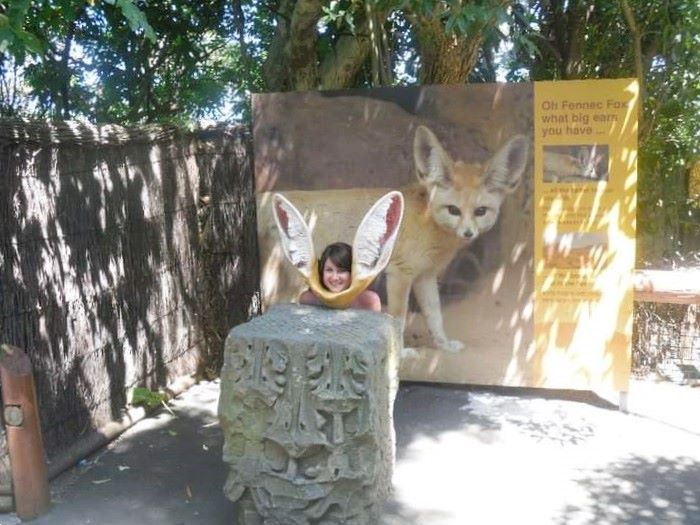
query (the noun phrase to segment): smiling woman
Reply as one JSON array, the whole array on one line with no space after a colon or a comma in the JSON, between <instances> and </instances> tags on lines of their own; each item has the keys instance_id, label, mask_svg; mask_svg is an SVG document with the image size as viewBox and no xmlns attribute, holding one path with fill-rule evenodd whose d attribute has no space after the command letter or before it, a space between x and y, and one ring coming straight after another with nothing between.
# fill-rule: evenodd
<instances>
[{"instance_id":1,"label":"smiling woman","mask_svg":"<svg viewBox=\"0 0 700 525\"><path fill-rule=\"evenodd\" d=\"M321 283L326 290L335 293L343 292L350 287L352 280L351 270L352 266L352 247L346 243L337 242L329 245L325 248L318 262L318 271L321 276ZM377 293L371 290L363 290L352 302L349 307L374 311L381 311L381 302ZM311 289L306 289L299 298L299 304L319 305L323 304Z\"/></svg>"},{"instance_id":2,"label":"smiling woman","mask_svg":"<svg viewBox=\"0 0 700 525\"><path fill-rule=\"evenodd\" d=\"M290 201L280 194L274 194L272 198L273 215L283 250L288 260L303 277L309 287L298 300L303 304L321 304L335 309L355 308L380 311L381 305L378 295L366 289L389 262L402 220L404 203L402 194L397 191L392 191L379 198L365 215L355 233L352 247L344 243L333 243L324 250L319 262L316 262L311 232L302 215Z\"/></svg>"},{"instance_id":3,"label":"smiling woman","mask_svg":"<svg viewBox=\"0 0 700 525\"><path fill-rule=\"evenodd\" d=\"M324 250L319 261L319 272L322 276L322 283L328 291L339 292L345 290L350 286L352 261L352 247L346 243L339 242L328 245Z\"/></svg>"}]
</instances>

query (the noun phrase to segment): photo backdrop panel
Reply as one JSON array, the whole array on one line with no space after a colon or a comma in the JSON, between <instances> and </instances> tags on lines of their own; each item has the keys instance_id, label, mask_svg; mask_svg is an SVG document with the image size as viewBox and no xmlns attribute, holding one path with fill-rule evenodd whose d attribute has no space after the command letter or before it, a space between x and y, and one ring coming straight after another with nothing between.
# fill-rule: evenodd
<instances>
[{"instance_id":1,"label":"photo backdrop panel","mask_svg":"<svg viewBox=\"0 0 700 525\"><path fill-rule=\"evenodd\" d=\"M539 267L547 256L549 274L565 280L567 264L579 274L577 252L559 250L561 227L550 233L544 243L544 221L532 208L540 208L545 183L553 187L600 186L605 179L617 177L619 149L609 140L592 141L580 134L578 141L547 136L548 160L543 162L541 118L533 102L533 84L482 84L478 85L256 95L253 100L256 177L263 303L294 301L305 286L297 272L284 260L269 208L270 190L281 191L303 212L311 228L317 255L331 241L351 242L359 221L374 200L388 189L402 189L407 201L405 220L389 269L374 283L386 309L402 317L405 304L405 345L412 350L402 361L401 378L411 380L499 385L591 388L600 378L601 360L611 358L600 341L584 358L569 359L569 346L561 350L562 331L552 332L552 316L565 315L566 323L585 318L552 301L536 307L535 278L537 274L541 301L545 271ZM611 240L595 229L574 230L577 249L593 244L590 264L596 265L613 251L602 249ZM611 355L629 355L624 326L604 346L620 344L625 348ZM615 198L584 197L590 200L589 211L616 204ZM627 170L633 165L634 146L627 151ZM580 365L584 379L570 369ZM618 85L601 88L617 93ZM471 240L466 240L467 231L475 230ZM635 194L627 181L624 191ZM574 162L562 170L561 162Z\"/></svg>"},{"instance_id":2,"label":"photo backdrop panel","mask_svg":"<svg viewBox=\"0 0 700 525\"><path fill-rule=\"evenodd\" d=\"M296 300L305 283L283 258L269 209L269 190L282 191L305 215L313 231L315 250L319 252L330 242L342 240L350 243L361 218L378 195L389 189L401 188L408 201L403 230L394 252L396 263L374 284L385 305L406 302L406 345L415 349L414 356L403 360L402 376L407 379L465 383L532 384L525 356L532 351L533 272L532 85L489 85L455 86L257 95L253 99L256 180L259 193L259 232L264 303ZM473 223L481 205L473 196L478 192L490 194L486 216L493 223L479 231L471 244L463 236L467 227L439 226L436 217L449 218L450 210ZM437 162L447 177L429 187L421 185L420 163L431 166ZM426 204L430 189L443 191L441 204L432 210ZM497 176L481 176L489 162ZM520 163L517 171L502 167ZM515 180L508 180L510 171L516 171Z\"/></svg>"},{"instance_id":3,"label":"photo backdrop panel","mask_svg":"<svg viewBox=\"0 0 700 525\"><path fill-rule=\"evenodd\" d=\"M638 86L632 79L564 82L544 82L535 84L535 192L537 204L535 215L535 352L533 364L539 385L568 388L600 388L619 391L627 391L630 371L633 295L631 282L635 259L635 234Z\"/></svg>"}]
</instances>

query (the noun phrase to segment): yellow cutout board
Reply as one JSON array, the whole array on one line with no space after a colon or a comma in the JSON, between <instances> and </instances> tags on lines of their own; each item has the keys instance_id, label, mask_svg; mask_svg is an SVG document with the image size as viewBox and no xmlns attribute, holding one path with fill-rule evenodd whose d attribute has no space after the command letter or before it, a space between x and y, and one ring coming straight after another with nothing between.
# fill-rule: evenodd
<instances>
[{"instance_id":1,"label":"yellow cutout board","mask_svg":"<svg viewBox=\"0 0 700 525\"><path fill-rule=\"evenodd\" d=\"M536 83L534 100L535 248L535 357L533 361L539 386L574 388L606 387L619 391L627 391L630 371L633 299L631 282L635 259L635 235L638 86L635 80L624 79L585 81Z\"/></svg>"}]
</instances>

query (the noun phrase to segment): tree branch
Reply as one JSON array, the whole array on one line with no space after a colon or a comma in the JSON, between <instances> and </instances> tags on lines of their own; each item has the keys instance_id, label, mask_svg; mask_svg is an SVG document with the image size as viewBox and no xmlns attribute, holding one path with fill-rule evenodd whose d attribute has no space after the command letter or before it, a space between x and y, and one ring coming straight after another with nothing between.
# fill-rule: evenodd
<instances>
[{"instance_id":1,"label":"tree branch","mask_svg":"<svg viewBox=\"0 0 700 525\"><path fill-rule=\"evenodd\" d=\"M619 0L620 5L627 23L632 34L633 39L634 57L635 71L640 87L640 97L643 97L644 91L644 71L642 45L642 36L635 19L634 14L627 0Z\"/></svg>"},{"instance_id":2,"label":"tree branch","mask_svg":"<svg viewBox=\"0 0 700 525\"><path fill-rule=\"evenodd\" d=\"M297 0L290 23L289 39L286 48L287 62L290 72L290 78L292 86L295 90L305 90L317 88L318 71L316 45L318 37L316 30L316 26L322 14L321 4L320 0Z\"/></svg>"},{"instance_id":3,"label":"tree branch","mask_svg":"<svg viewBox=\"0 0 700 525\"><path fill-rule=\"evenodd\" d=\"M365 62L370 52L370 41L367 20L363 19L356 28L356 35L342 35L337 41L332 52L327 55L321 64L319 72L321 89L337 89L351 86L353 81Z\"/></svg>"},{"instance_id":4,"label":"tree branch","mask_svg":"<svg viewBox=\"0 0 700 525\"><path fill-rule=\"evenodd\" d=\"M236 30L238 43L242 54L246 57L248 56L246 43L245 40L245 20L241 0L232 0L232 9L235 28Z\"/></svg>"},{"instance_id":5,"label":"tree branch","mask_svg":"<svg viewBox=\"0 0 700 525\"><path fill-rule=\"evenodd\" d=\"M571 1L566 18L566 59L563 65L562 71L564 79L576 79L581 77L583 57L582 57L584 41L586 33L587 22L592 6L587 6L577 1Z\"/></svg>"},{"instance_id":6,"label":"tree branch","mask_svg":"<svg viewBox=\"0 0 700 525\"><path fill-rule=\"evenodd\" d=\"M382 22L374 8L377 0L365 0L365 11L368 24L370 47L372 82L372 86L383 86L391 84L391 76L390 61L386 59L386 55L385 50L387 46L386 36Z\"/></svg>"},{"instance_id":7,"label":"tree branch","mask_svg":"<svg viewBox=\"0 0 700 525\"><path fill-rule=\"evenodd\" d=\"M291 16L294 6L294 0L281 0L277 10L275 33L269 47L267 56L262 69L265 82L267 89L273 91L285 91L289 89L288 70L286 66L285 51L286 46L289 35L289 28Z\"/></svg>"},{"instance_id":8,"label":"tree branch","mask_svg":"<svg viewBox=\"0 0 700 525\"><path fill-rule=\"evenodd\" d=\"M461 84L466 82L477 61L485 32L496 23L496 15L477 23L472 24L467 34L447 34L442 11L438 5L428 14L417 13L411 20L417 39L421 65L419 76L421 84ZM491 0L491 6L498 9L504 9L509 0Z\"/></svg>"},{"instance_id":9,"label":"tree branch","mask_svg":"<svg viewBox=\"0 0 700 525\"><path fill-rule=\"evenodd\" d=\"M78 19L82 16L84 9L82 6L76 13L76 15L69 25L63 47L60 63L62 76L61 91L61 111L62 118L66 120L70 118L70 98L69 87L71 76L69 65L70 53L76 29Z\"/></svg>"}]
</instances>

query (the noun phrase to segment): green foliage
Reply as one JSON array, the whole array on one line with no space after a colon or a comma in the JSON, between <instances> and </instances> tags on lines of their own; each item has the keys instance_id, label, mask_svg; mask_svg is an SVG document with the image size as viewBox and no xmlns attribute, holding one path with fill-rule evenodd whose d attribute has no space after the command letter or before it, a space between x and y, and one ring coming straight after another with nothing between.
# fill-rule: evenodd
<instances>
[{"instance_id":1,"label":"green foliage","mask_svg":"<svg viewBox=\"0 0 700 525\"><path fill-rule=\"evenodd\" d=\"M245 111L244 96L257 82L255 60L245 56L240 44L233 39L231 4L224 0L191 3L174 0L155 0L147 3L137 0L106 0L95 2L75 0L48 0L33 2L13 0L8 10L0 4L0 32L4 53L0 53L0 71L5 81L13 75L18 82L0 82L0 109L3 114L56 118L83 118L97 122L182 122L198 118L228 119Z\"/></svg>"},{"instance_id":2,"label":"green foliage","mask_svg":"<svg viewBox=\"0 0 700 525\"><path fill-rule=\"evenodd\" d=\"M453 34L460 36L467 35L488 25L494 21L498 20L502 21L506 15L506 10L497 5L486 4L482 5L471 3L462 4L462 2L448 4L444 17L445 25L445 31L448 35Z\"/></svg>"},{"instance_id":3,"label":"green foliage","mask_svg":"<svg viewBox=\"0 0 700 525\"><path fill-rule=\"evenodd\" d=\"M700 157L700 121L696 117L700 112L700 5L694 1L679 1L672 4L649 5L642 23L648 23L654 38L646 44L654 53L648 59L648 68L645 78L644 120L640 137L639 228L643 242L641 247L642 255L652 263L682 264L691 252L700 253L700 213L688 198L688 175L692 166Z\"/></svg>"},{"instance_id":4,"label":"green foliage","mask_svg":"<svg viewBox=\"0 0 700 525\"><path fill-rule=\"evenodd\" d=\"M4 116L31 116L49 118L82 118L97 122L187 122L202 118L225 120L250 118L250 92L293 88L293 67L318 75L321 70L354 71L339 87L360 87L377 85L408 85L417 83L427 62L425 51L442 30L441 45L472 39L480 44L479 60L469 76L470 82L492 81L505 77L508 81L636 76L641 63L643 91L640 137L638 229L640 237L640 263L655 263L700 248L700 210L689 202L687 186L688 168L700 158L700 37L700 4L695 0L570 0L562 3L543 0L332 0L322 3L315 19L307 20L304 44L316 47L295 57L295 63L285 62L296 1L260 0L186 2L179 0L0 0L0 113ZM371 35L375 49L346 62L343 52L361 47ZM274 84L270 76L281 72L287 77ZM622 8L629 6L635 29ZM368 17L373 17L373 32L368 30ZM356 47L344 44L355 38ZM634 47L637 35L641 53Z\"/></svg>"},{"instance_id":5,"label":"green foliage","mask_svg":"<svg viewBox=\"0 0 700 525\"><path fill-rule=\"evenodd\" d=\"M30 0L15 0L6 8L0 5L0 54L11 53L23 58L26 52L37 54L41 53L45 49L41 41L37 36L27 31L23 28L25 18L30 6Z\"/></svg>"},{"instance_id":6,"label":"green foliage","mask_svg":"<svg viewBox=\"0 0 700 525\"><path fill-rule=\"evenodd\" d=\"M129 391L128 400L128 404L135 406L141 406L147 409L152 409L162 405L168 400L168 396L163 393L153 391L143 387L134 387Z\"/></svg>"},{"instance_id":7,"label":"green foliage","mask_svg":"<svg viewBox=\"0 0 700 525\"><path fill-rule=\"evenodd\" d=\"M555 3L542 0L522 0L514 4L510 32L513 45L505 62L508 80L545 80L573 78L616 78L637 76L637 59L641 60L643 89L641 123L639 134L638 237L638 264L656 266L679 262L691 252L700 250L700 213L688 203L688 170L699 156L700 122L696 117L700 108L700 4L694 0L627 0L639 38L641 57L636 56L635 35L622 9L622 2L572 0L566 3Z\"/></svg>"},{"instance_id":8,"label":"green foliage","mask_svg":"<svg viewBox=\"0 0 700 525\"><path fill-rule=\"evenodd\" d=\"M143 11L142 11L136 6L132 0L104 0L105 3L117 7L128 22L130 28L134 33L138 33L143 30L145 37L153 43L156 43L156 35L153 29L150 25Z\"/></svg>"},{"instance_id":9,"label":"green foliage","mask_svg":"<svg viewBox=\"0 0 700 525\"><path fill-rule=\"evenodd\" d=\"M355 21L358 10L363 10L363 4L357 0L344 1L336 0L331 0L327 6L322 6L323 17L319 20L324 24L329 25L334 25L339 30L346 26L351 33L355 33Z\"/></svg>"}]
</instances>

